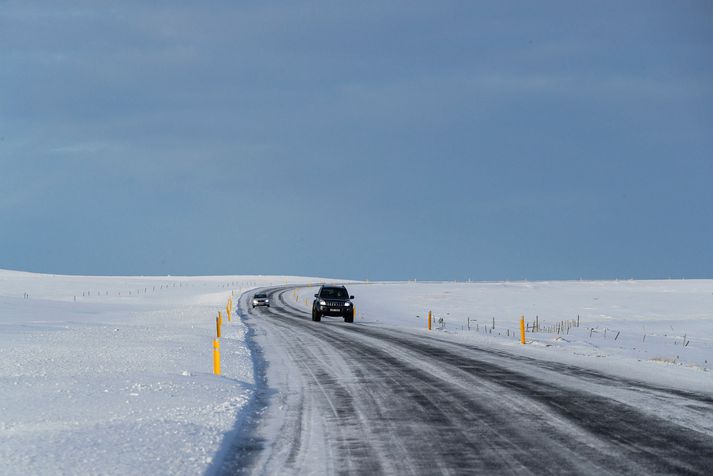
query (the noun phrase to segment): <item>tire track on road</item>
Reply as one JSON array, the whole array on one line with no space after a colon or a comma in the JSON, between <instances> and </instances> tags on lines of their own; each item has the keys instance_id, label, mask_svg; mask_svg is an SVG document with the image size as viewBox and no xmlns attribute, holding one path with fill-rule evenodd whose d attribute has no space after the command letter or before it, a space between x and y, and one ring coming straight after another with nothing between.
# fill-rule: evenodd
<instances>
[{"instance_id":1,"label":"tire track on road","mask_svg":"<svg viewBox=\"0 0 713 476\"><path fill-rule=\"evenodd\" d=\"M277 471L288 474L327 473L471 474L475 472L507 474L520 473L546 474L667 473L707 474L713 452L712 436L643 412L629 404L580 389L582 385L631 387L633 391L659 392L668 398L695 402L698 411L713 417L711 397L651 386L583 370L578 389L557 382L557 372L566 371L568 379L577 379L580 369L451 342L379 328L331 322L312 323L309 314L285 302L283 289L271 291L272 308L258 310L255 326L273 335L273 343L280 343L290 357L290 370L301 383L301 404L277 415L284 420L280 440L290 446L286 459L280 448L263 447L263 467L250 469L255 473ZM526 366L554 366L552 381L528 375ZM329 449L319 457L298 457L305 453L313 456L312 445L324 445ZM316 435L303 435L315 430L314 420L324 429ZM237 469L225 467L227 474Z\"/></svg>"}]
</instances>

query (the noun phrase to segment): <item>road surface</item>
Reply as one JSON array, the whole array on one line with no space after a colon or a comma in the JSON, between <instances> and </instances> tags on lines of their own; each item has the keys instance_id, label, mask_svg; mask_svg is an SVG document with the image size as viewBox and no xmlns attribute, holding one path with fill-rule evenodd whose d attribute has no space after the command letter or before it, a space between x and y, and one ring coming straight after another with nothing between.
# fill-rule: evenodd
<instances>
[{"instance_id":1,"label":"road surface","mask_svg":"<svg viewBox=\"0 0 713 476\"><path fill-rule=\"evenodd\" d=\"M292 288L269 289L272 307L249 309L245 296L240 304L266 365L258 371L258 402L241 438L231 444L217 474L452 474L713 474L713 397L618 378L570 365L539 360L438 338L437 333L413 332L343 322L340 318L323 317L322 322L314 323L307 312L289 299Z\"/></svg>"}]
</instances>

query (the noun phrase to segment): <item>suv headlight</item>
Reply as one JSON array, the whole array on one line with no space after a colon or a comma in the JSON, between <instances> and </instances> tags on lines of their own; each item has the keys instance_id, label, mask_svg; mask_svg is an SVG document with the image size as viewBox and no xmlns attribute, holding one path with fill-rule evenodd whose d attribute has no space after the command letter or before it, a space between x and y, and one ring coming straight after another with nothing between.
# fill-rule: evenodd
<instances>
[{"instance_id":1,"label":"suv headlight","mask_svg":"<svg viewBox=\"0 0 713 476\"><path fill-rule=\"evenodd\" d=\"M349 302L345 302L345 306L347 307L351 306L351 303Z\"/></svg>"},{"instance_id":2,"label":"suv headlight","mask_svg":"<svg viewBox=\"0 0 713 476\"><path fill-rule=\"evenodd\" d=\"M326 302L324 300L320 300L319 303L322 306L326 306Z\"/></svg>"},{"instance_id":3,"label":"suv headlight","mask_svg":"<svg viewBox=\"0 0 713 476\"><path fill-rule=\"evenodd\" d=\"M257 304L258 303L257 299L253 299L253 304Z\"/></svg>"}]
</instances>

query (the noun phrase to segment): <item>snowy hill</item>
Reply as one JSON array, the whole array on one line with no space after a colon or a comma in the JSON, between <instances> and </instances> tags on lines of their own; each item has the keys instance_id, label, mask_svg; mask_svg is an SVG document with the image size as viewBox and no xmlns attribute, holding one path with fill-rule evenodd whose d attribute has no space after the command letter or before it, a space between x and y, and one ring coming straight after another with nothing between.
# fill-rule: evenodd
<instances>
[{"instance_id":1,"label":"snowy hill","mask_svg":"<svg viewBox=\"0 0 713 476\"><path fill-rule=\"evenodd\" d=\"M62 276L0 271L0 454L4 474L110 473L115 474L197 474L205 471L216 456L226 435L235 429L240 413L249 403L254 382L251 356L245 342L246 329L237 318L223 326L222 351L222 378L212 375L212 341L215 331L215 315L224 308L228 297L254 287L289 282L306 282L305 278L261 277L98 277Z\"/></svg>"}]
</instances>

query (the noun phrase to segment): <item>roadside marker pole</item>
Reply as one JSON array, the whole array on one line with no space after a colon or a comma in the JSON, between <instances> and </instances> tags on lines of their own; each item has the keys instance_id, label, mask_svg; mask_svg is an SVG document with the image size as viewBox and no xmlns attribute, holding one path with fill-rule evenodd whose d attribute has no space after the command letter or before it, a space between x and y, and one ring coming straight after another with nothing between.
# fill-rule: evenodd
<instances>
[{"instance_id":1,"label":"roadside marker pole","mask_svg":"<svg viewBox=\"0 0 713 476\"><path fill-rule=\"evenodd\" d=\"M220 338L221 336L221 330L222 320L221 313L219 312L217 317L216 318L216 332L217 338Z\"/></svg>"},{"instance_id":2,"label":"roadside marker pole","mask_svg":"<svg viewBox=\"0 0 713 476\"><path fill-rule=\"evenodd\" d=\"M215 375L220 375L221 371L220 364L220 343L218 339L214 339L213 342L213 371Z\"/></svg>"},{"instance_id":3,"label":"roadside marker pole","mask_svg":"<svg viewBox=\"0 0 713 476\"><path fill-rule=\"evenodd\" d=\"M429 309L428 318L428 330L430 331L432 327L432 313Z\"/></svg>"},{"instance_id":4,"label":"roadside marker pole","mask_svg":"<svg viewBox=\"0 0 713 476\"><path fill-rule=\"evenodd\" d=\"M525 345L524 344L526 343L525 334L525 329L524 318L524 314L520 319L520 324L521 344Z\"/></svg>"}]
</instances>

